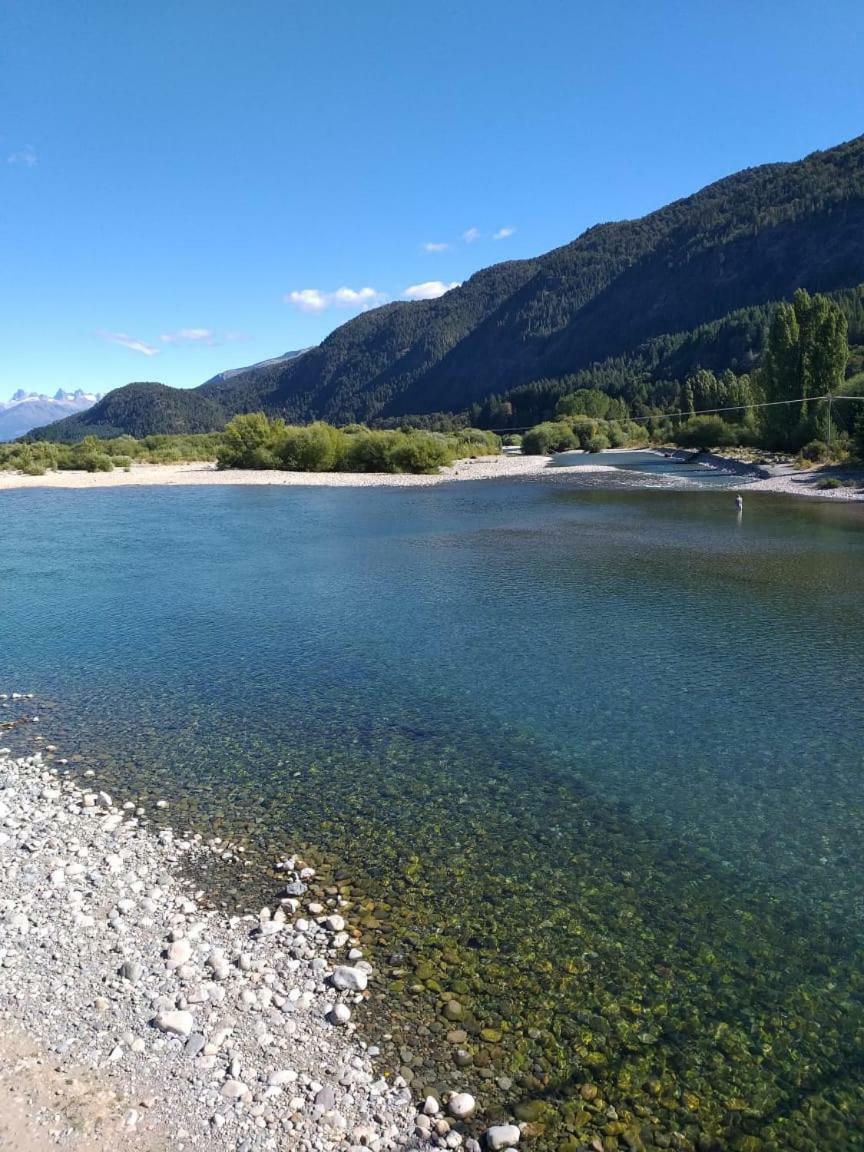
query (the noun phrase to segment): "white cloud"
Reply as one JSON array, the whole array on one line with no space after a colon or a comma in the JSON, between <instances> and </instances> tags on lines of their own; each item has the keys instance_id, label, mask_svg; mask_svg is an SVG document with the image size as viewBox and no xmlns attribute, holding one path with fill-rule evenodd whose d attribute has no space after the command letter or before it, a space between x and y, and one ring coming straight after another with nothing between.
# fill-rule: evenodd
<instances>
[{"instance_id":1,"label":"white cloud","mask_svg":"<svg viewBox=\"0 0 864 1152\"><path fill-rule=\"evenodd\" d=\"M294 290L284 296L284 301L306 312L317 313L331 307L337 307L354 310L364 311L384 303L387 299L387 295L367 286L357 289L343 286L332 292L325 292L315 288L308 288L300 290Z\"/></svg>"},{"instance_id":2,"label":"white cloud","mask_svg":"<svg viewBox=\"0 0 864 1152\"><path fill-rule=\"evenodd\" d=\"M210 344L217 342L212 328L180 328L175 332L163 332L159 338L164 344L191 344L204 340Z\"/></svg>"},{"instance_id":3,"label":"white cloud","mask_svg":"<svg viewBox=\"0 0 864 1152\"><path fill-rule=\"evenodd\" d=\"M447 292L459 286L461 282L453 282L446 284L441 281L429 281L410 286L403 291L403 297L409 300L429 300L439 298Z\"/></svg>"},{"instance_id":4,"label":"white cloud","mask_svg":"<svg viewBox=\"0 0 864 1152\"><path fill-rule=\"evenodd\" d=\"M31 144L26 146L9 154L6 159L7 164L26 166L24 167L35 167L38 163L38 158L35 149Z\"/></svg>"},{"instance_id":5,"label":"white cloud","mask_svg":"<svg viewBox=\"0 0 864 1152\"><path fill-rule=\"evenodd\" d=\"M492 240L501 240L512 236L516 231L515 227L509 226L504 226L494 233L493 232Z\"/></svg>"},{"instance_id":6,"label":"white cloud","mask_svg":"<svg viewBox=\"0 0 864 1152\"><path fill-rule=\"evenodd\" d=\"M107 342L116 344L126 348L140 353L146 356L153 356L158 354L159 350L158 348L143 341L135 338L126 333L121 332L115 333L100 331L97 334L99 338Z\"/></svg>"},{"instance_id":7,"label":"white cloud","mask_svg":"<svg viewBox=\"0 0 864 1152\"><path fill-rule=\"evenodd\" d=\"M284 298L285 302L290 303L302 310L308 312L318 312L323 310L328 306L325 294L316 289L291 290Z\"/></svg>"},{"instance_id":8,"label":"white cloud","mask_svg":"<svg viewBox=\"0 0 864 1152\"><path fill-rule=\"evenodd\" d=\"M427 242L422 245L423 250L428 253L436 253L445 251L450 248L450 244L446 242Z\"/></svg>"},{"instance_id":9,"label":"white cloud","mask_svg":"<svg viewBox=\"0 0 864 1152\"><path fill-rule=\"evenodd\" d=\"M472 227L463 232L462 239L467 243L472 243L479 239L481 235L479 229L475 227Z\"/></svg>"},{"instance_id":10,"label":"white cloud","mask_svg":"<svg viewBox=\"0 0 864 1152\"><path fill-rule=\"evenodd\" d=\"M221 343L213 330L206 328L186 328L175 331L161 334L160 339L163 343L176 344L203 342L212 345Z\"/></svg>"}]
</instances>

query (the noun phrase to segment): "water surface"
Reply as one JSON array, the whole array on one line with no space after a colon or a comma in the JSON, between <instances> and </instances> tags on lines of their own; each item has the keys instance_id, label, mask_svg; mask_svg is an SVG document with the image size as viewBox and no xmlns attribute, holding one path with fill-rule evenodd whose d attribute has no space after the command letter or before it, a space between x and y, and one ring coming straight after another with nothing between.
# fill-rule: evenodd
<instances>
[{"instance_id":1,"label":"water surface","mask_svg":"<svg viewBox=\"0 0 864 1152\"><path fill-rule=\"evenodd\" d=\"M496 1116L520 1108L542 1146L576 1148L601 1133L605 1148L864 1149L862 919L864 915L864 809L862 805L864 509L752 494L740 519L728 491L598 488L596 474L577 487L488 481L424 489L185 488L4 493L0 502L0 675L3 690L37 691L44 732L130 795L170 797L172 818L242 839L263 863L300 844L320 859L325 883L343 886L382 978L372 988L386 1061L420 1090L469 1085ZM232 897L243 902L272 898L271 877L255 870Z\"/></svg>"}]
</instances>

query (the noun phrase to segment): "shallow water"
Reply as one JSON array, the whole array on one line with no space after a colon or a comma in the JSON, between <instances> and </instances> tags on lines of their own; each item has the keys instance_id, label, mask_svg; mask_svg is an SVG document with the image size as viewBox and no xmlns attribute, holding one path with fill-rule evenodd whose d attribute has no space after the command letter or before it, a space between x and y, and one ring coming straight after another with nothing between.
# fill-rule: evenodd
<instances>
[{"instance_id":1,"label":"shallow water","mask_svg":"<svg viewBox=\"0 0 864 1152\"><path fill-rule=\"evenodd\" d=\"M864 1148L864 971L864 805L861 800L864 660L864 509L752 494L740 519L728 492L635 490L594 473L580 487L498 482L397 490L204 488L5 493L0 501L0 689L36 691L43 732L131 795L169 796L172 818L242 839L263 863L300 844L320 861L326 882L349 885L366 943L381 973L369 1026L390 1030L383 1056L419 1089L471 1086L494 1117L526 1103L540 1145L575 1149L597 1132L607 1148L648 1146L760 1149ZM263 868L223 894L244 903L271 898L276 888ZM462 1005L461 1020L447 1020L441 1010L450 999Z\"/></svg>"},{"instance_id":2,"label":"shallow water","mask_svg":"<svg viewBox=\"0 0 864 1152\"><path fill-rule=\"evenodd\" d=\"M642 487L663 486L685 489L690 487L716 489L743 487L757 478L756 473L736 468L732 465L724 466L698 458L668 454L657 450L614 450L589 454L579 451L558 453L552 460L551 467L589 467L597 465L614 468L620 475L609 476L607 486Z\"/></svg>"}]
</instances>

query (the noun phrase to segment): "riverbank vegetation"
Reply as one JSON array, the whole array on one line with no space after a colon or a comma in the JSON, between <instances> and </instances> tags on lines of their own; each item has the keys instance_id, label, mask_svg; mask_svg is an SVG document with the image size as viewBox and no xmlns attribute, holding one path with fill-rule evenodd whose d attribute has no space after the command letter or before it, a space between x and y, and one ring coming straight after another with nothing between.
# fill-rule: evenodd
<instances>
[{"instance_id":1,"label":"riverbank vegetation","mask_svg":"<svg viewBox=\"0 0 864 1152\"><path fill-rule=\"evenodd\" d=\"M710 368L698 367L680 385L670 381L663 410L646 415L642 403L629 400L613 370L599 375L592 369L569 378L577 387L559 394L548 416L524 433L525 452L556 452L580 447L592 452L614 447L669 443L693 450L740 447L761 448L796 455L803 464L864 457L864 403L852 398L864 394L864 356L859 345L850 352L848 334L852 323L859 338L860 298L852 293L845 302L799 290L790 303L781 303L773 310L759 365L746 373L726 368L718 374ZM478 421L494 415L505 424L513 420L516 407L504 399L496 410L474 413Z\"/></svg>"},{"instance_id":2,"label":"riverbank vegetation","mask_svg":"<svg viewBox=\"0 0 864 1152\"><path fill-rule=\"evenodd\" d=\"M320 421L304 426L292 426L259 413L236 416L225 428L217 455L218 468L275 469L310 472L432 473L460 458L499 453L501 444L495 433L466 428L447 433L414 429L376 430L355 423L339 429Z\"/></svg>"},{"instance_id":3,"label":"riverbank vegetation","mask_svg":"<svg viewBox=\"0 0 864 1152\"><path fill-rule=\"evenodd\" d=\"M40 441L0 444L0 469L21 471L28 475L42 475L49 471L72 471L107 472L117 468L129 468L134 463L157 464L215 460L221 437L219 433L202 435L160 435L137 439L126 435L107 440L91 436L74 444Z\"/></svg>"},{"instance_id":4,"label":"riverbank vegetation","mask_svg":"<svg viewBox=\"0 0 864 1152\"><path fill-rule=\"evenodd\" d=\"M159 435L136 439L128 435L105 440L90 436L75 444L37 441L0 444L0 469L21 471L28 475L43 475L48 471L81 470L100 473L130 467L135 463L156 464L215 460L220 468L275 469L310 472L348 471L352 472L431 473L461 458L499 453L501 442L494 433L465 427L446 434L407 428L391 431L371 430L360 424L339 429L320 422L299 428L258 413L236 416L221 433L190 435Z\"/></svg>"}]
</instances>

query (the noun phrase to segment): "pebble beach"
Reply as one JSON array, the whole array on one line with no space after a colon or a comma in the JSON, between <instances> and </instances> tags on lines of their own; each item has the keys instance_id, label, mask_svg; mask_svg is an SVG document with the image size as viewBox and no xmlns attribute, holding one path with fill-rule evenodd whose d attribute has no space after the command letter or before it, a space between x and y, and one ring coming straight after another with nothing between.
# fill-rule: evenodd
<instances>
[{"instance_id":1,"label":"pebble beach","mask_svg":"<svg viewBox=\"0 0 864 1152\"><path fill-rule=\"evenodd\" d=\"M435 474L319 472L294 472L267 470L218 470L213 462L169 464L133 464L128 471L117 469L108 473L67 471L49 472L42 476L28 476L18 472L0 471L0 489L25 488L107 488L144 485L241 485L347 487L426 487L454 481L505 478L526 478L561 479L575 473L616 471L612 466L588 463L573 467L550 467L551 458L546 456L500 455L461 460Z\"/></svg>"},{"instance_id":2,"label":"pebble beach","mask_svg":"<svg viewBox=\"0 0 864 1152\"><path fill-rule=\"evenodd\" d=\"M189 877L190 864L206 871L208 857L240 858L242 848L185 834L144 810L87 787L88 770L73 775L49 745L36 745L28 755L0 748L0 866L5 881L0 899L0 1147L21 1150L63 1147L88 1152L104 1149L207 1149L249 1152L290 1148L310 1152L349 1147L372 1149L436 1147L479 1152L478 1134L494 1152L518 1144L521 1130L510 1123L475 1132L470 1120L478 1103L455 1082L451 1093L416 1101L400 1076L386 1078L376 1066L377 1049L364 1041L354 1019L377 976L358 946L338 893L310 899L314 871L294 857L278 862L285 886L258 916L230 916L207 907L204 894Z\"/></svg>"},{"instance_id":3,"label":"pebble beach","mask_svg":"<svg viewBox=\"0 0 864 1152\"><path fill-rule=\"evenodd\" d=\"M165 464L133 464L128 470L116 469L111 472L60 471L34 477L11 471L0 471L0 491L14 489L95 489L143 486L194 486L207 485L346 488L427 487L468 480L509 479L564 483L582 474L618 472L613 465L590 462L587 453L578 465L569 466L552 463L553 457L505 454L460 460L435 474L329 473L292 472L265 470L218 470L213 462ZM764 478L757 468L741 467L742 486L750 491L848 501L864 500L864 489L861 485L824 489L817 487L821 476L814 470ZM717 467L723 467L730 462L717 455ZM617 450L604 453L606 459Z\"/></svg>"}]
</instances>

